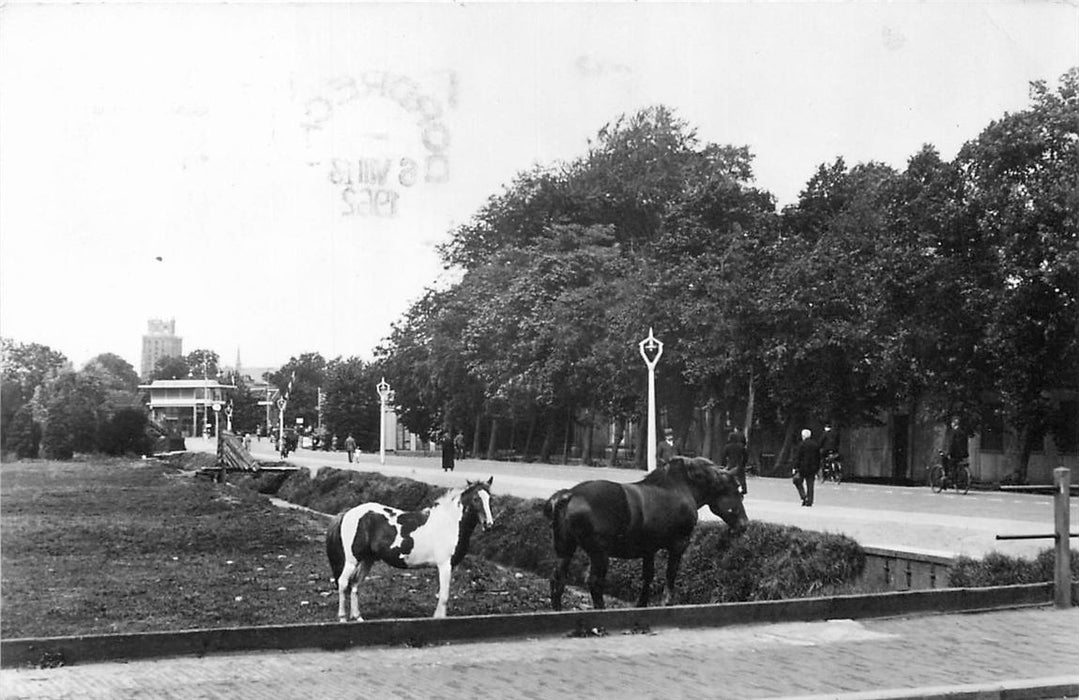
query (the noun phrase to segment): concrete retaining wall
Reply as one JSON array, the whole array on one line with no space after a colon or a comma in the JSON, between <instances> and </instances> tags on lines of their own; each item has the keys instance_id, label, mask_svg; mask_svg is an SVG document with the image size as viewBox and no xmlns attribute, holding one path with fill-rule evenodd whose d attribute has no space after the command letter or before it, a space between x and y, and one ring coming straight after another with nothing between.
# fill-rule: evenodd
<instances>
[{"instance_id":1,"label":"concrete retaining wall","mask_svg":"<svg viewBox=\"0 0 1079 700\"><path fill-rule=\"evenodd\" d=\"M863 548L866 554L866 565L861 582L867 585L881 586L886 589L898 591L936 589L948 587L948 571L954 563L955 557L867 546Z\"/></svg>"},{"instance_id":2,"label":"concrete retaining wall","mask_svg":"<svg viewBox=\"0 0 1079 700\"><path fill-rule=\"evenodd\" d=\"M985 588L946 589L714 605L536 613L508 615L366 621L358 623L333 623L240 628L206 629L169 632L0 640L0 666L6 667L68 664L112 660L259 650L315 648L338 649L360 646L411 645L415 646L458 641L477 641L550 635L589 634L601 628L608 632L670 627L692 628L741 624L865 618L994 609L1051 604L1053 594L1052 583Z\"/></svg>"}]
</instances>

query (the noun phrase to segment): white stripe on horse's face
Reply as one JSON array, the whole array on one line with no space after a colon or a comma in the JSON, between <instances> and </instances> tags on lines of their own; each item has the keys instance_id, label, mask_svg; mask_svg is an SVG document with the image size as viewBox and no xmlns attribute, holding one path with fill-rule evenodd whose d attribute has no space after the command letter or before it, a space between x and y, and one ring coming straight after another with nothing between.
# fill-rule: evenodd
<instances>
[{"instance_id":1,"label":"white stripe on horse's face","mask_svg":"<svg viewBox=\"0 0 1079 700\"><path fill-rule=\"evenodd\" d=\"M487 490L481 489L478 493L482 503L483 509L481 520L482 525L484 530L488 530L493 524L493 517L490 506L490 494Z\"/></svg>"}]
</instances>

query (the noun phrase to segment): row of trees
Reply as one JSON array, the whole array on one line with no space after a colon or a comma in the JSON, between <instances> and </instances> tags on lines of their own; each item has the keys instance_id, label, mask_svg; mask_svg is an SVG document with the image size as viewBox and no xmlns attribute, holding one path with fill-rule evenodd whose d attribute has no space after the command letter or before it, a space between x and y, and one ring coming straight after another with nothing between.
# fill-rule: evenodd
<instances>
[{"instance_id":1,"label":"row of trees","mask_svg":"<svg viewBox=\"0 0 1079 700\"><path fill-rule=\"evenodd\" d=\"M575 425L590 427L601 416L614 422L617 435L642 415L645 373L635 345L651 326L666 345L657 378L666 421L705 454L716 455L725 420L777 428L789 443L800 426L826 420L845 425L870 424L884 412L919 403L939 419L959 418L966 430L977 430L987 417L986 404L1007 417L1020 437L1021 476L1032 448L1046 433L1069 436L1053 392L1079 388L1079 157L1079 68L1063 75L1056 89L1033 83L1030 108L994 121L948 162L927 144L900 171L873 161L849 166L841 157L816 169L795 203L777 212L774 195L754 185L751 154L747 148L701 143L692 128L664 106L647 109L602 128L584 155L570 162L525 171L454 232L440 251L446 267L461 270L459 283L428 292L411 307L377 351L375 363L303 353L266 378L283 391L292 384L287 422L303 416L305 425L317 425L320 407L326 434L353 435L363 448L377 447L378 401L373 388L382 375L393 384L402 423L418 434L467 430L475 452L508 447L544 458L568 448ZM47 416L48 397L33 398L41 377L10 380L5 346L3 436L22 405L36 418ZM156 367L156 378L218 377L218 357L208 350ZM254 426L262 414L243 377L225 376L234 385L234 424L243 431ZM56 388L78 395L89 366ZM44 348L45 366L64 364ZM8 403L9 384L18 384L18 401ZM89 402L106 406L107 391Z\"/></svg>"},{"instance_id":2,"label":"row of trees","mask_svg":"<svg viewBox=\"0 0 1079 700\"><path fill-rule=\"evenodd\" d=\"M306 427L321 426L326 437L337 435L341 442L351 433L361 449L374 449L378 447L379 403L374 387L380 379L377 368L356 357L326 359L317 351L291 358L281 368L262 377L289 398L285 426L293 426L298 417ZM237 388L229 394L233 412L232 421L236 432L250 432L267 422L264 408L258 405L266 396L256 394L246 377L234 369L221 369L218 354L211 350L199 349L180 357L161 358L155 367L151 379L209 378ZM274 407L271 411L270 424L275 423L280 416Z\"/></svg>"},{"instance_id":3,"label":"row of trees","mask_svg":"<svg viewBox=\"0 0 1079 700\"><path fill-rule=\"evenodd\" d=\"M129 362L112 353L98 354L77 372L63 354L38 343L19 343L3 338L0 368L0 448L14 453L21 458L37 457L40 451L55 459L70 459L75 452L102 452L108 454L146 453L151 447L151 434L147 432L147 415L138 390L138 376Z\"/></svg>"},{"instance_id":4,"label":"row of trees","mask_svg":"<svg viewBox=\"0 0 1079 700\"><path fill-rule=\"evenodd\" d=\"M163 429L150 423L147 410L148 394L139 389L139 377L129 362L110 352L98 355L77 371L63 354L39 343L22 343L6 338L2 342L2 394L0 402L0 450L25 459L42 455L56 459L70 459L74 453L143 454L151 449L153 438ZM308 353L292 360L265 378L285 392L293 379L286 422L291 425L296 417L303 417L305 426L318 426L320 413L325 435L354 436L362 450L378 448L379 400L373 388L379 380L377 368L357 358L325 360L319 353ZM160 359L147 380L196 378L214 379L237 388L230 392L233 426L239 432L252 431L265 422L264 395L256 394L247 378L235 369L221 368L217 352L199 348L185 355Z\"/></svg>"},{"instance_id":5,"label":"row of trees","mask_svg":"<svg viewBox=\"0 0 1079 700\"><path fill-rule=\"evenodd\" d=\"M1079 157L1079 69L1064 74L1057 90L1033 83L1030 109L995 120L949 163L930 145L912 156L903 172L873 161L850 166L841 158L817 168L794 204L777 212L773 195L755 186L748 149L701 143L693 130L666 107L647 109L602 128L582 158L523 173L454 233L441 252L445 264L464 273L449 289L431 290L409 310L377 353L380 369L394 384L404 423L416 432L469 427L475 447L510 443L542 455L564 444L573 421L588 425L600 414L623 426L642 415L644 369L635 344L651 326L666 344L657 379L669 424L686 433L696 410L705 409L698 441L705 454L718 450L717 425L727 415L746 425L777 424L789 438L804 424L827 419L850 426L874 421L882 412L922 401L937 418L959 417L968 431L980 427L988 398L1007 416L1022 439L1021 470L1036 440L1061 428L1051 391L1079 386L1076 329L1079 322Z\"/></svg>"},{"instance_id":6,"label":"row of trees","mask_svg":"<svg viewBox=\"0 0 1079 700\"><path fill-rule=\"evenodd\" d=\"M379 443L379 418L380 402L374 388L380 380L377 367L356 357L327 359L315 352L293 357L277 371L268 375L267 379L285 393L292 384L285 421L287 425L301 417L305 426L321 425L325 437L338 436L341 444L349 434L355 438L361 450L377 450Z\"/></svg>"}]
</instances>

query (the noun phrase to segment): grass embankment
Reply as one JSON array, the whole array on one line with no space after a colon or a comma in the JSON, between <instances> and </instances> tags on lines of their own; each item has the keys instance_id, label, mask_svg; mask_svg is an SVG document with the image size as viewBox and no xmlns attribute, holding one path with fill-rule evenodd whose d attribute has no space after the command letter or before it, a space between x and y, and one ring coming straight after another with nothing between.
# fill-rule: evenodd
<instances>
[{"instance_id":1,"label":"grass embankment","mask_svg":"<svg viewBox=\"0 0 1079 700\"><path fill-rule=\"evenodd\" d=\"M865 556L859 545L847 537L752 521L748 531L735 539L722 524L704 524L697 529L680 569L675 602L689 604L792 598L848 591L864 570ZM366 501L383 502L406 510L429 506L445 489L419 482L367 472L321 468L313 479L308 470L240 478L243 485L319 511L333 513ZM549 522L542 514L543 501L496 494L491 501L497 523L491 531L474 535L471 552L496 562L547 577L555 563ZM641 586L640 560L611 560L606 592L625 601L636 601ZM588 559L579 551L571 569L570 582L584 586ZM657 556L653 600L658 601L665 575L666 553Z\"/></svg>"},{"instance_id":2,"label":"grass embankment","mask_svg":"<svg viewBox=\"0 0 1079 700\"><path fill-rule=\"evenodd\" d=\"M443 489L417 482L374 474L322 469L313 480L307 471L232 478L227 486L194 477L194 469L213 457L187 454L172 463L131 460L11 463L0 466L0 575L0 635L7 638L334 621L337 595L331 588L324 549L325 516L275 507L260 491L330 514L370 499L410 509L430 505ZM859 591L855 581L865 560L858 545L845 538L755 522L741 538L731 539L723 526L701 526L685 558L679 580L678 603L771 599ZM472 554L454 571L450 615L526 612L549 609L547 577L554 563L549 526L540 509L542 502L495 494L496 528L473 535ZM432 568L404 572L378 565L362 589L361 604L365 618L425 617L433 613L438 577ZM961 560L952 574L952 585L983 585L1048 580L1052 555L1044 554L1033 562L992 555L981 561ZM639 562L612 562L608 592L635 601L640 585ZM586 559L578 553L571 575L579 585L586 574ZM591 606L579 591L565 600L569 608ZM665 562L657 560L657 594Z\"/></svg>"}]
</instances>

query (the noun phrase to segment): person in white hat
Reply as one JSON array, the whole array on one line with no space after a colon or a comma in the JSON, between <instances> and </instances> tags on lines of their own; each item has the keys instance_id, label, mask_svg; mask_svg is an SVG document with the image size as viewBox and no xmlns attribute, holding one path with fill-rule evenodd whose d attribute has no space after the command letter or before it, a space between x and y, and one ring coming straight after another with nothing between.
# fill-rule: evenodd
<instances>
[{"instance_id":1,"label":"person in white hat","mask_svg":"<svg viewBox=\"0 0 1079 700\"><path fill-rule=\"evenodd\" d=\"M802 506L812 507L814 499L814 484L816 475L820 467L821 457L820 443L812 436L812 432L808 429L802 429L801 434L801 441L795 449L792 479L801 499Z\"/></svg>"}]
</instances>

